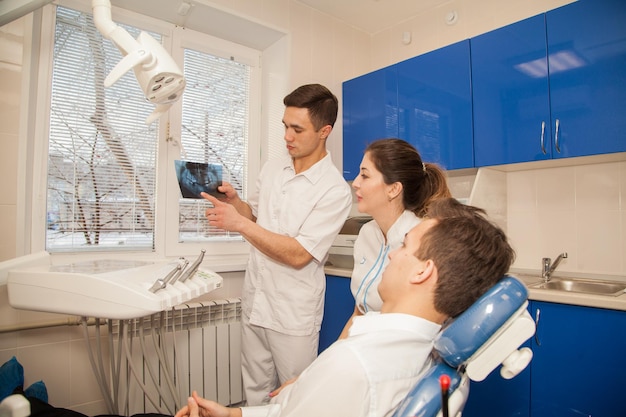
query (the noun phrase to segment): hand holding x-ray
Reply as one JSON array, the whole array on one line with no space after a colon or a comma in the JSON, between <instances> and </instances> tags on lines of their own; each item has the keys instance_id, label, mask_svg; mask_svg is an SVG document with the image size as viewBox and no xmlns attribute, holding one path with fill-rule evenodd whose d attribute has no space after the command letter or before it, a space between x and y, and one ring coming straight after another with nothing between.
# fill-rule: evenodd
<instances>
[{"instance_id":1,"label":"hand holding x-ray","mask_svg":"<svg viewBox=\"0 0 626 417\"><path fill-rule=\"evenodd\" d=\"M175 160L175 166L177 178L181 192L183 198L202 199L201 193L203 192L223 199L226 195L218 191L218 187L222 185L222 166L217 164L200 163L181 160Z\"/></svg>"}]
</instances>

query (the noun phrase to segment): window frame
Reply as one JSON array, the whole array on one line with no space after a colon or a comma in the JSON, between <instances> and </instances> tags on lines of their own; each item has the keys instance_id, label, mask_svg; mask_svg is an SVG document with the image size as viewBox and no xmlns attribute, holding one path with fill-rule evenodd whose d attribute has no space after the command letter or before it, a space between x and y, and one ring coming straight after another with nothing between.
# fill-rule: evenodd
<instances>
[{"instance_id":1,"label":"window frame","mask_svg":"<svg viewBox=\"0 0 626 417\"><path fill-rule=\"evenodd\" d=\"M215 270L243 270L250 246L244 240L228 241L178 242L178 207L179 191L173 167L174 159L180 159L180 149L179 145L182 115L182 99L163 116L158 120L159 128L157 156L155 210L154 250L127 250L120 252L108 250L83 252L79 251L50 254L55 260L79 259L83 257L96 258L123 258L159 259L183 256L194 257L205 249L205 261L216 266ZM35 127L27 133L26 151L32 164L27 164L32 173L27 181L25 208L27 212L25 219L24 231L30 238L24 244L25 248L31 247L29 253L44 251L46 247L47 173L49 118L51 95L52 56L56 18L56 4L85 12L91 13L90 5L78 0L60 0L43 8L41 15L41 31L38 38L33 37L33 67L31 71L31 85L35 85L29 104L28 125ZM112 21L128 24L147 31L160 33L165 47L182 69L183 64L184 48L193 49L223 57L244 57L241 61L251 66L249 115L248 160L246 187L249 193L254 187L261 165L261 60L262 52L205 34L177 26L126 10L112 7Z\"/></svg>"},{"instance_id":2,"label":"window frame","mask_svg":"<svg viewBox=\"0 0 626 417\"><path fill-rule=\"evenodd\" d=\"M172 57L182 65L184 49L191 49L211 54L223 58L237 57L237 62L243 62L250 66L250 87L251 91L249 106L248 163L246 179L247 192L253 191L260 168L260 139L261 74L259 62L261 53L250 48L236 44L188 29L176 28L173 38ZM178 242L178 185L172 169L157 169L157 185L161 175L168 175L167 190L170 194L165 196L167 218L164 233L169 238L164 238L165 254L171 256L181 253L188 255L197 254L203 248L207 248L206 256L213 256L213 262L228 262L229 257L239 258L241 254L247 255L249 251L248 243L241 240L222 240L209 244L205 243L187 242ZM179 142L181 135L182 106L179 101L169 112L169 138L165 137L163 141L167 143L168 151L158 153L158 166L173 167L175 159L181 159ZM162 160L163 153L167 155L167 160ZM159 196L157 196L157 206L159 203ZM167 125L164 131L168 130ZM189 253L190 248L193 252Z\"/></svg>"}]
</instances>

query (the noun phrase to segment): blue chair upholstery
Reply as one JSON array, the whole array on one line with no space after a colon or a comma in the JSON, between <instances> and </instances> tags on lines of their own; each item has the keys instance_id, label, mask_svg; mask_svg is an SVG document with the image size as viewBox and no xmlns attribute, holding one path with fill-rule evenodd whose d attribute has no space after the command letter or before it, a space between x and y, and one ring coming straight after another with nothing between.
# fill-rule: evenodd
<instances>
[{"instance_id":1,"label":"blue chair upholstery","mask_svg":"<svg viewBox=\"0 0 626 417\"><path fill-rule=\"evenodd\" d=\"M448 406L450 416L459 415L467 400L469 393L469 380L481 381L502 363L501 375L509 380L523 370L532 359L532 351L527 347L518 348L535 333L535 324L526 309L528 294L525 285L515 278L506 276L473 304L469 309L443 328L435 342L434 349L435 363L412 389L396 411L393 417L435 417L440 413L442 406L441 388L439 379L444 373L451 379Z\"/></svg>"}]
</instances>

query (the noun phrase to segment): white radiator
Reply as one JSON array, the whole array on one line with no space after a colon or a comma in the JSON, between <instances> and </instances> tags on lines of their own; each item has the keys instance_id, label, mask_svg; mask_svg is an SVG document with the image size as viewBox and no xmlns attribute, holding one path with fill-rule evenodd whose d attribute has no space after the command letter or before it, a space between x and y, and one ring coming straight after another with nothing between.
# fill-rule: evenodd
<instances>
[{"instance_id":1,"label":"white radiator","mask_svg":"<svg viewBox=\"0 0 626 417\"><path fill-rule=\"evenodd\" d=\"M227 405L238 404L244 400L242 387L240 349L241 342L240 333L241 306L240 299L227 299L215 301L177 306L171 310L132 320L108 320L108 343L109 363L102 359L106 348L89 346L92 364L110 413L128 415L153 412L172 415L184 404L194 389L203 397ZM96 340L100 339L100 325L96 325ZM94 349L98 356L93 355Z\"/></svg>"}]
</instances>

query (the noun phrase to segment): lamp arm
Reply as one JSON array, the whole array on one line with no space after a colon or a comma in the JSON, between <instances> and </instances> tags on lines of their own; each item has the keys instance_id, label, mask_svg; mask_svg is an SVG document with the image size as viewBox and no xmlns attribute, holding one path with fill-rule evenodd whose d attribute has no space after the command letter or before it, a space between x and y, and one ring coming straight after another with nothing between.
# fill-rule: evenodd
<instances>
[{"instance_id":1,"label":"lamp arm","mask_svg":"<svg viewBox=\"0 0 626 417\"><path fill-rule=\"evenodd\" d=\"M151 115L146 119L146 123L150 124L162 115L181 97L186 84L183 73L173 59L158 41L145 32L141 32L135 40L127 31L113 22L111 16L111 4L109 0L92 0L92 8L94 23L99 32L119 49L123 57L104 80L104 86L109 87L119 80L128 71L133 70L146 99L157 106Z\"/></svg>"},{"instance_id":2,"label":"lamp arm","mask_svg":"<svg viewBox=\"0 0 626 417\"><path fill-rule=\"evenodd\" d=\"M111 4L109 0L92 0L92 7L94 23L99 32L107 39L111 40L118 48L124 56L138 49L141 49L141 45L124 29L112 21L111 12Z\"/></svg>"}]
</instances>

